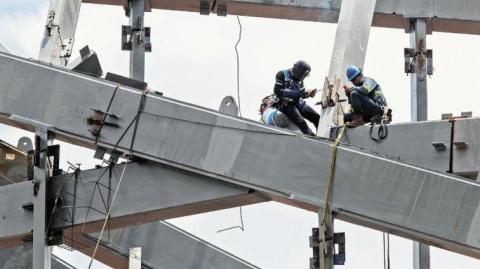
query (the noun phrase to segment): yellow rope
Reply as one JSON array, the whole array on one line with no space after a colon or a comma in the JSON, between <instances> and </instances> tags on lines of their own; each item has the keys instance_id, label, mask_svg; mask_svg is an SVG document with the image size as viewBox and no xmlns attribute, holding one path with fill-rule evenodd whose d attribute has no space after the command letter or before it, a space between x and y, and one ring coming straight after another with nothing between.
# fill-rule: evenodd
<instances>
[{"instance_id":1,"label":"yellow rope","mask_svg":"<svg viewBox=\"0 0 480 269\"><path fill-rule=\"evenodd\" d=\"M333 187L334 176L336 161L336 157L338 146L346 128L345 123L341 128L340 132L337 137L333 146L332 157L330 164L329 174L328 179L327 188L324 203L324 208L322 220L320 226L323 229L320 229L322 240L321 244L322 248L322 253L321 260L326 261L324 257L325 253L325 248L326 240L325 235L327 214L328 210L328 206L331 194ZM325 269L325 263L323 267Z\"/></svg>"},{"instance_id":2,"label":"yellow rope","mask_svg":"<svg viewBox=\"0 0 480 269\"><path fill-rule=\"evenodd\" d=\"M328 209L328 202L329 202L332 189L333 185L334 176L336 160L337 149L341 139L343 135L346 128L346 127L345 123L341 128L340 132L337 137L334 144L332 154L332 158L330 164L329 174L328 178L328 182L324 203L324 211L322 220L322 224L326 223L325 222L326 217Z\"/></svg>"}]
</instances>

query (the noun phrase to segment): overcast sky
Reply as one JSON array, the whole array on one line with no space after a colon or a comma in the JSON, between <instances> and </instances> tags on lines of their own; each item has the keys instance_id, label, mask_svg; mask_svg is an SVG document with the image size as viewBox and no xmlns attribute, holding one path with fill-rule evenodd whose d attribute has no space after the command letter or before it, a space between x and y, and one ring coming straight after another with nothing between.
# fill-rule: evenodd
<instances>
[{"instance_id":1,"label":"overcast sky","mask_svg":"<svg viewBox=\"0 0 480 269\"><path fill-rule=\"evenodd\" d=\"M146 80L152 88L163 92L166 96L211 108L217 109L222 98L227 95L236 96L236 67L234 47L237 40L238 26L235 17L201 16L195 13L155 11L147 14L146 25L152 28L153 52L147 55ZM239 224L238 208L172 220L172 223L262 268L308 268L308 261L312 252L308 245L311 228L319 224L316 214L274 203L244 207L245 233L238 230L217 234L218 229ZM259 119L258 108L260 99L272 92L275 72L290 67L297 59L304 59L313 65L311 76L305 81L308 88L322 88L323 79L328 72L336 25L330 24L241 17L244 33L240 46L242 115L251 119ZM473 111L474 115L480 115L480 88L475 82L480 64L480 40L478 36L435 33L428 37L428 47L434 50L435 73L429 81L429 119L439 119L442 112L450 112ZM373 77L381 84L389 104L394 109L394 122L410 121L410 78L403 73L403 48L409 45L409 36L400 30L373 28L371 34L364 70L366 75ZM75 52L86 45L98 52L103 70L128 76L128 53L120 50L120 25L129 23L121 8L83 4L76 39ZM0 2L0 42L14 54L33 58L37 57L48 5L47 0L5 0ZM383 268L382 233L373 230L337 221L335 230L347 232L347 264L343 268ZM480 261L445 251L432 248L432 269L468 268L480 268ZM392 237L392 268L412 268L412 243L408 240ZM68 160L85 164L84 168L92 167L95 163L92 151L62 144L63 165ZM17 139L25 133L11 128L3 127L0 138L15 144ZM88 259L62 250L62 257L75 263L81 268L85 268Z\"/></svg>"}]
</instances>

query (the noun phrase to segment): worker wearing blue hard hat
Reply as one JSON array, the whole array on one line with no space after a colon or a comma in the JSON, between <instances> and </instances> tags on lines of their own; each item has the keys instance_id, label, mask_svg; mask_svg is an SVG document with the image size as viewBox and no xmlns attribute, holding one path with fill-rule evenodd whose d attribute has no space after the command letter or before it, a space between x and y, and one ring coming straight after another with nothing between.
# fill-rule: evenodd
<instances>
[{"instance_id":1,"label":"worker wearing blue hard hat","mask_svg":"<svg viewBox=\"0 0 480 269\"><path fill-rule=\"evenodd\" d=\"M344 89L352 108L352 112L344 115L344 121L353 126L357 126L365 124L365 122L370 122L372 118L378 115L383 115L384 109L387 105L387 103L380 86L374 79L364 76L361 68L354 66L349 66L346 71L346 75L348 79L353 85L353 86L344 85Z\"/></svg>"}]
</instances>

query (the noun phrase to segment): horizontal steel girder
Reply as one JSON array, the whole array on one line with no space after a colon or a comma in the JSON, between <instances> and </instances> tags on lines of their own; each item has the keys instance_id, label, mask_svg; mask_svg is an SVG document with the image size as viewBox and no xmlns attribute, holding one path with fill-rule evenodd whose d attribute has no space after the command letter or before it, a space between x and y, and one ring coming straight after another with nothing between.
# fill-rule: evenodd
<instances>
[{"instance_id":1,"label":"horizontal steel girder","mask_svg":"<svg viewBox=\"0 0 480 269\"><path fill-rule=\"evenodd\" d=\"M463 0L452 1L448 0L378 0L376 5L373 26L405 29L408 32L410 28L410 18L428 18L428 29L431 31L476 34L480 34L480 5L479 1ZM338 21L341 0L228 0L227 9L228 14L235 15L300 20L315 21L334 23ZM146 10L155 9L161 9L200 12L200 0L151 0L146 2ZM124 0L83 0L83 3L90 3L116 5L124 5Z\"/></svg>"},{"instance_id":2,"label":"horizontal steel girder","mask_svg":"<svg viewBox=\"0 0 480 269\"><path fill-rule=\"evenodd\" d=\"M155 221L262 202L271 200L264 195L245 188L226 183L219 182L213 179L158 164L147 163L143 164L129 163L126 168L124 177L111 212L108 228L113 229ZM59 197L63 198L60 204L54 209L50 229L55 230L64 230L65 239L74 238L73 245L78 236L84 233L92 233L100 231L106 216L108 201L108 172L105 168L82 171L79 177L76 196L74 190L75 182L72 174L66 174L53 178L49 199L54 200ZM33 213L22 206L31 204L33 197L33 186L32 181L8 185L0 188L1 213L3 217L0 221L0 248L12 247L23 244L31 239ZM124 163L113 168L112 172L110 197L112 197L123 170ZM75 196L75 213L73 213L74 198ZM95 184L100 177L99 185Z\"/></svg>"},{"instance_id":3,"label":"horizontal steel girder","mask_svg":"<svg viewBox=\"0 0 480 269\"><path fill-rule=\"evenodd\" d=\"M29 129L39 122L49 125L58 138L82 145L93 147L94 139L85 121L92 113L91 108L106 110L111 101L110 112L118 116L118 128L104 126L98 144L111 148L128 152L131 146L133 154L150 160L228 182L267 193L277 201L316 211L323 205L332 148L332 143L326 140L309 138L286 131L268 127L255 122L224 115L215 111L155 95L147 95L144 111L141 113L135 140L132 147L132 129L119 141L132 119L136 117L141 93L131 88L119 87L112 83L59 69L12 56L0 54L0 108L4 123ZM338 149L334 188L331 205L338 218L427 243L460 253L480 258L480 244L478 236L480 232L480 184L454 176L417 167L349 146L342 146ZM149 207L133 207L142 196L138 195L119 203L128 207L130 215ZM159 183L136 184L137 189L146 190ZM142 178L148 171L143 171L135 177Z\"/></svg>"},{"instance_id":4,"label":"horizontal steel girder","mask_svg":"<svg viewBox=\"0 0 480 269\"><path fill-rule=\"evenodd\" d=\"M377 143L370 138L370 126L361 127L347 130L341 142L360 148L408 163L442 172L449 171L450 150L453 149L453 173L475 180L478 176L480 167L480 137L477 132L480 128L480 118L469 118L467 119L457 119L455 122L453 148L451 146L451 135L452 123L447 120L441 121L427 121L421 122L392 124L388 126L388 136L386 140L381 143ZM375 138L377 135L378 127L374 127L372 133ZM335 131L332 131L332 136L335 136Z\"/></svg>"}]
</instances>

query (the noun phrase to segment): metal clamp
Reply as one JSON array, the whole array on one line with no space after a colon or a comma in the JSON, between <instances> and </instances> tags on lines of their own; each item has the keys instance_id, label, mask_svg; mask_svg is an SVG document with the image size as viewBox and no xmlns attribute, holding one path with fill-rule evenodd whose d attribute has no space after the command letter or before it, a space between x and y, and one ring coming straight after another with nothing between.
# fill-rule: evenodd
<instances>
[{"instance_id":1,"label":"metal clamp","mask_svg":"<svg viewBox=\"0 0 480 269\"><path fill-rule=\"evenodd\" d=\"M416 67L417 65L422 66L426 66L427 71L427 75L433 75L433 51L430 49L425 49L421 41L417 50L410 48L405 48L404 51L405 64L404 69L407 74L417 73Z\"/></svg>"},{"instance_id":2,"label":"metal clamp","mask_svg":"<svg viewBox=\"0 0 480 269\"><path fill-rule=\"evenodd\" d=\"M146 52L152 52L151 35L151 28L149 27L137 28L133 28L127 25L122 25L122 40L121 49L127 51L131 51L133 48L133 44L140 46L144 46Z\"/></svg>"},{"instance_id":3,"label":"metal clamp","mask_svg":"<svg viewBox=\"0 0 480 269\"><path fill-rule=\"evenodd\" d=\"M345 237L345 233L343 232L341 233L334 233L333 236L327 237L324 239L327 241L333 241L334 245L338 245L338 248L334 248L339 252L334 253L333 257L334 265L344 265L346 260L345 241L346 243ZM323 241L320 237L319 228L312 228L312 234L309 238L310 242L310 246L313 250L313 258L310 258L310 269L320 269L320 259L319 255L320 251L320 243Z\"/></svg>"}]
</instances>

